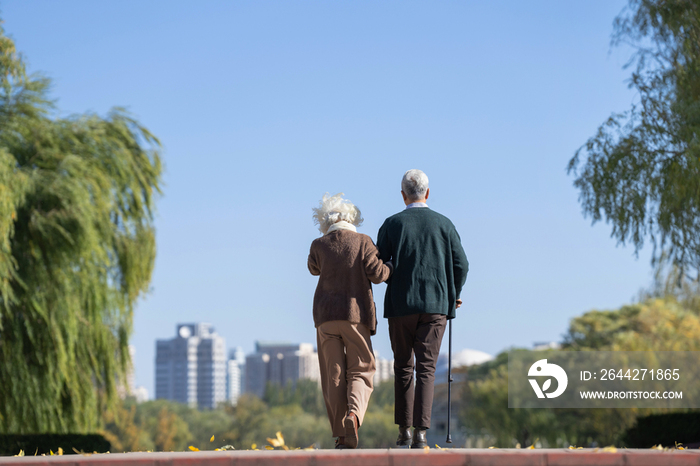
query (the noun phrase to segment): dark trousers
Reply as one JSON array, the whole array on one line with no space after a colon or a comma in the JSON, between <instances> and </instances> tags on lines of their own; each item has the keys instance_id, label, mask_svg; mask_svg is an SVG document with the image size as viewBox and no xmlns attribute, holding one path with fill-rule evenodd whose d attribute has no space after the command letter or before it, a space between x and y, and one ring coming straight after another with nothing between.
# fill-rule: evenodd
<instances>
[{"instance_id":1,"label":"dark trousers","mask_svg":"<svg viewBox=\"0 0 700 466\"><path fill-rule=\"evenodd\" d=\"M389 332L394 358L395 382L395 423L400 426L430 428L430 423L434 390L435 370L440 348L446 325L446 316L439 314L415 314L409 316L389 318ZM414 368L416 373L415 392L413 380Z\"/></svg>"}]
</instances>

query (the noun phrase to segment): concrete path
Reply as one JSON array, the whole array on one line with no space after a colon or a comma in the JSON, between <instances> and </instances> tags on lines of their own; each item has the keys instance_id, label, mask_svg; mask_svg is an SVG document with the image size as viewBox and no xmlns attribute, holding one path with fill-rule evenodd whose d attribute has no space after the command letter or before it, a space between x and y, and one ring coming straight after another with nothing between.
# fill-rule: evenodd
<instances>
[{"instance_id":1,"label":"concrete path","mask_svg":"<svg viewBox=\"0 0 700 466\"><path fill-rule=\"evenodd\" d=\"M700 450L694 450L660 450L594 449L569 450L565 449L541 449L537 450L521 449L448 449L444 450L432 449L423 451L390 449L359 450L274 451L178 452L104 454L85 455L0 457L0 466L15 465L52 465L79 466L90 465L113 466L119 465L132 466L192 466L196 465L219 466L261 466L265 465L296 466L465 466L688 466L700 466Z\"/></svg>"}]
</instances>

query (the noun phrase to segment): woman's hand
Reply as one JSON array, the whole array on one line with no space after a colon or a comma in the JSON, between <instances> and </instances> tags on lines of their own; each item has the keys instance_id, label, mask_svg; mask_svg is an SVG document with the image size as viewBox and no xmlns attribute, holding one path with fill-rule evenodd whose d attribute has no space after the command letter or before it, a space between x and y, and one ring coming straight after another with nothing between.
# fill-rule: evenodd
<instances>
[{"instance_id":1,"label":"woman's hand","mask_svg":"<svg viewBox=\"0 0 700 466\"><path fill-rule=\"evenodd\" d=\"M456 309L460 307L462 305L462 301L461 299L457 299L456 302Z\"/></svg>"}]
</instances>

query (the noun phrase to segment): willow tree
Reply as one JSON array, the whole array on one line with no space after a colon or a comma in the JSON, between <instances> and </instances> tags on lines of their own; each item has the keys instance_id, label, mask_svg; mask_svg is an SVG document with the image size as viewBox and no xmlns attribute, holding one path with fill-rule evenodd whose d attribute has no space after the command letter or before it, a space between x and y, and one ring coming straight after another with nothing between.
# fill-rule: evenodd
<instances>
[{"instance_id":1,"label":"willow tree","mask_svg":"<svg viewBox=\"0 0 700 466\"><path fill-rule=\"evenodd\" d=\"M152 218L155 197L159 192L161 169L158 140L121 109L115 109L105 118L90 114L59 118L47 94L49 79L28 74L12 40L0 28L0 432L85 432L99 427L101 413L113 406L116 385L125 373L129 360L127 344L131 331L134 305L139 296L147 290L155 259L155 238Z\"/></svg>"},{"instance_id":2,"label":"willow tree","mask_svg":"<svg viewBox=\"0 0 700 466\"><path fill-rule=\"evenodd\" d=\"M612 236L622 243L632 242L638 252L648 239L653 245L653 266L670 265L683 274L700 271L700 2L696 0L630 0L628 9L616 19L613 44L625 43L637 49L630 63L634 68L629 85L636 90L639 101L626 113L612 115L574 156L569 163L569 171L576 174L575 186L580 190L580 199L585 215L589 215L595 222L604 219L612 225Z\"/></svg>"}]
</instances>

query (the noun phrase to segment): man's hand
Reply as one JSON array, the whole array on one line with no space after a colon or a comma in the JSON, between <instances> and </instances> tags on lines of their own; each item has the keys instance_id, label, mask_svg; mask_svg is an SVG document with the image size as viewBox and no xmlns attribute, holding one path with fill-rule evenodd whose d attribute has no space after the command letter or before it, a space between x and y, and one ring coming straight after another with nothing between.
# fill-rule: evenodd
<instances>
[{"instance_id":1,"label":"man's hand","mask_svg":"<svg viewBox=\"0 0 700 466\"><path fill-rule=\"evenodd\" d=\"M456 302L456 309L460 307L462 305L462 301L461 299L457 299Z\"/></svg>"}]
</instances>

